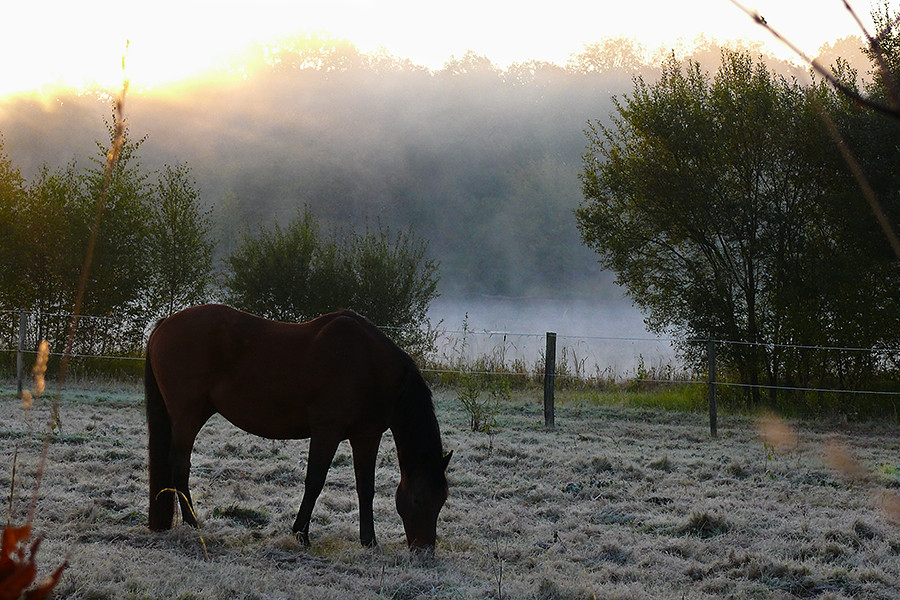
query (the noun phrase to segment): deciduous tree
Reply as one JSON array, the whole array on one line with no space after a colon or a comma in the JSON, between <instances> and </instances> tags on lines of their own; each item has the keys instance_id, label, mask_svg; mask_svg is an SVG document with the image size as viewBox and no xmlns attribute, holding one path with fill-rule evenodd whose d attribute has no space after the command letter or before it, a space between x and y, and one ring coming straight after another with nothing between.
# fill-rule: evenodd
<instances>
[{"instance_id":1,"label":"deciduous tree","mask_svg":"<svg viewBox=\"0 0 900 600\"><path fill-rule=\"evenodd\" d=\"M715 77L711 77L695 62L684 67L672 57L664 66L660 81L649 85L638 77L632 95L616 102L617 114L610 128L591 124L582 180L585 200L576 213L583 242L600 254L602 265L614 270L654 330L674 332L682 341L682 349L700 365L700 348L687 342L691 338L735 340L725 358L758 398L762 375L775 387L788 373L783 354L769 348L772 343L871 345L896 339L896 327L873 329L871 321L885 318L882 305L893 305L883 283L897 287L897 278L877 282L868 276L871 271L885 277L884 263L862 251L869 242L858 238L874 224L865 221L850 229L846 223L861 213L846 209L847 196L855 187L821 116L842 111L846 103L822 83L805 87L769 72L764 64L745 53L726 51Z\"/></svg>"},{"instance_id":2,"label":"deciduous tree","mask_svg":"<svg viewBox=\"0 0 900 600\"><path fill-rule=\"evenodd\" d=\"M152 216L149 229L147 247L150 266L150 278L147 291L147 300L150 308L162 316L167 316L178 310L207 300L212 283L212 256L215 243L211 236L212 222L210 218L211 209L202 209L199 190L192 178L187 163L173 166L166 165L159 174L153 192L151 206Z\"/></svg>"},{"instance_id":3,"label":"deciduous tree","mask_svg":"<svg viewBox=\"0 0 900 600\"><path fill-rule=\"evenodd\" d=\"M229 301L236 306L266 317L288 321L302 321L342 308L354 309L385 329L400 344L413 353L423 353L433 341L427 318L428 307L437 294L437 263L426 256L427 244L410 232L395 233L383 227L363 232L345 231L321 232L317 219L306 209L284 228L277 225L271 230L262 230L254 237L246 236L239 248L228 257L225 288Z\"/></svg>"}]
</instances>

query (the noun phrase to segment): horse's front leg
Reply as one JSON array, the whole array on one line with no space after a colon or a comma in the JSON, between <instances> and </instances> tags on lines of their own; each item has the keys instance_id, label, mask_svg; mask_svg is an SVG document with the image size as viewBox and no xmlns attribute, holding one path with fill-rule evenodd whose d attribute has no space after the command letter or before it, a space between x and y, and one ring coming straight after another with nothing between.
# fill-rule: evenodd
<instances>
[{"instance_id":1,"label":"horse's front leg","mask_svg":"<svg viewBox=\"0 0 900 600\"><path fill-rule=\"evenodd\" d=\"M313 507L324 486L328 470L333 459L340 440L312 436L310 443L307 472L303 497L295 522L292 529L301 543L305 546L310 546L309 533L309 526Z\"/></svg>"},{"instance_id":2,"label":"horse's front leg","mask_svg":"<svg viewBox=\"0 0 900 600\"><path fill-rule=\"evenodd\" d=\"M373 547L377 545L374 528L373 504L375 487L375 471L377 455L382 434L375 435L354 437L350 438L359 504L360 526L360 540L364 547Z\"/></svg>"}]
</instances>

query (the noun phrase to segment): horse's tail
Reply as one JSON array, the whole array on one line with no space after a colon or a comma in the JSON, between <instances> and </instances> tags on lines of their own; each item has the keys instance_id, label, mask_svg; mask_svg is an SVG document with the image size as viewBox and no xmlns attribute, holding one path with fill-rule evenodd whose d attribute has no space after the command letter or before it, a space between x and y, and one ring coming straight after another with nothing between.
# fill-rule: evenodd
<instances>
[{"instance_id":1,"label":"horse's tail","mask_svg":"<svg viewBox=\"0 0 900 600\"><path fill-rule=\"evenodd\" d=\"M146 412L148 428L149 482L149 528L154 531L168 530L173 526L175 494L160 492L174 487L173 467L171 457L172 433L171 421L154 373L148 344L145 363L145 375L144 379Z\"/></svg>"}]
</instances>

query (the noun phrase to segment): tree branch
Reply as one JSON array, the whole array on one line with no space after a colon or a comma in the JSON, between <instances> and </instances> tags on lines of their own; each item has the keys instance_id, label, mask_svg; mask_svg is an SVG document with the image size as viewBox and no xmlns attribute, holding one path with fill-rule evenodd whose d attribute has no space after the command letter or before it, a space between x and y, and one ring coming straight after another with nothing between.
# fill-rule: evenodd
<instances>
[{"instance_id":1,"label":"tree branch","mask_svg":"<svg viewBox=\"0 0 900 600\"><path fill-rule=\"evenodd\" d=\"M785 45L819 74L843 95L869 109L896 119L900 119L900 98L883 56L879 42L887 32L888 27L875 38L868 33L858 17L846 0L842 0L845 6L860 26L878 63L879 68L882 72L889 96L893 105L885 105L864 96L835 77L829 69L824 67L805 53L768 23L764 17L759 13L746 7L736 0L729 1L765 29L774 37ZM892 26L900 23L900 17L891 22Z\"/></svg>"}]
</instances>

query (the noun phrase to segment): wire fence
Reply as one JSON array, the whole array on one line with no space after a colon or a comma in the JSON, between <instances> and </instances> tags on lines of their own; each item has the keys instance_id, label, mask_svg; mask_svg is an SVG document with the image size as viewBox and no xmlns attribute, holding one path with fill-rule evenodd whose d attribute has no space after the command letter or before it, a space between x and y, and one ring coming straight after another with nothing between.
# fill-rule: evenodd
<instances>
[{"instance_id":1,"label":"wire fence","mask_svg":"<svg viewBox=\"0 0 900 600\"><path fill-rule=\"evenodd\" d=\"M641 377L648 380L659 377L669 381L690 376L679 364L670 339L653 337L556 335L555 373L558 379L608 381L621 381ZM439 330L434 351L426 357L423 371L438 374L486 375L528 378L543 376L546 368L546 346L547 332L539 333L493 330L464 329Z\"/></svg>"},{"instance_id":2,"label":"wire fence","mask_svg":"<svg viewBox=\"0 0 900 600\"><path fill-rule=\"evenodd\" d=\"M77 334L74 338L70 356L76 358L142 360L147 326L125 316L111 316L73 315L69 313L57 312L14 310L0 310L0 353L19 352L35 354L39 343L45 339L49 343L51 356L62 356L67 336L73 320L77 319Z\"/></svg>"},{"instance_id":3,"label":"wire fence","mask_svg":"<svg viewBox=\"0 0 900 600\"><path fill-rule=\"evenodd\" d=\"M789 344L764 344L724 340L689 340L683 343L669 337L556 335L553 377L557 382L609 386L638 382L645 384L704 384L739 393L786 394L795 397L809 395L861 395L900 398L900 348L875 348ZM424 357L422 370L441 381L461 376L503 377L525 383L541 383L547 372L547 333L463 329L436 330L434 350ZM149 325L124 316L103 317L80 315L70 357L101 371L110 364L126 374L139 374ZM49 340L52 357L60 358L73 315L67 313L1 310L0 315L0 367L9 374L17 358L29 362L41 340ZM756 382L730 368L737 357L747 360L748 353L755 353L760 367ZM710 365L709 360L718 361L718 370Z\"/></svg>"}]
</instances>

